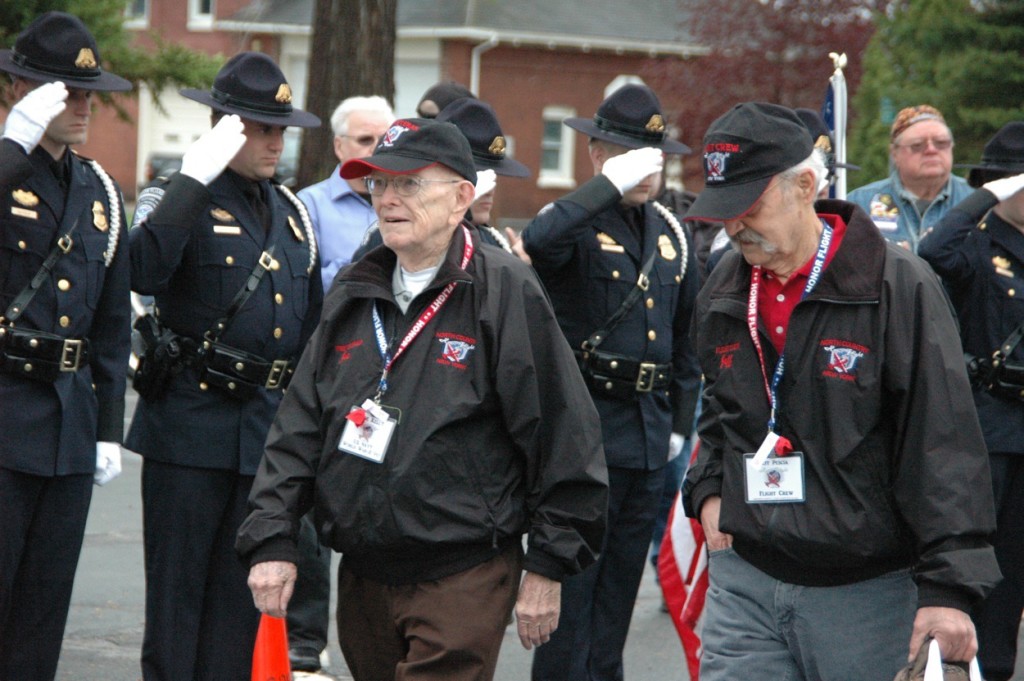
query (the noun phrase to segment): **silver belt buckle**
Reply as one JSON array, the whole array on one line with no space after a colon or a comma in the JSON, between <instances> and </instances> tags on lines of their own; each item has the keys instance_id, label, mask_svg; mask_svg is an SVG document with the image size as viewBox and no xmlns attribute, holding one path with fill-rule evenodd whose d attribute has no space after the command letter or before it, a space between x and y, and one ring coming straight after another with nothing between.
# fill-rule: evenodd
<instances>
[{"instance_id":1,"label":"silver belt buckle","mask_svg":"<svg viewBox=\"0 0 1024 681\"><path fill-rule=\"evenodd\" d=\"M80 365L82 350L82 340L76 339L66 339L63 343L60 364L60 372L74 372L78 370Z\"/></svg>"},{"instance_id":2,"label":"silver belt buckle","mask_svg":"<svg viewBox=\"0 0 1024 681\"><path fill-rule=\"evenodd\" d=\"M264 387L269 390L276 389L280 387L285 376L289 364L288 360L279 359L273 361Z\"/></svg>"}]
</instances>

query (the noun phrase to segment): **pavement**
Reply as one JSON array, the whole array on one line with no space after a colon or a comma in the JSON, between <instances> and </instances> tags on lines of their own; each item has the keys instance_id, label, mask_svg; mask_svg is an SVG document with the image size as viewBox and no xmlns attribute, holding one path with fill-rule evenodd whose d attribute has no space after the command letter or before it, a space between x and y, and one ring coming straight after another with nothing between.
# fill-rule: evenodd
<instances>
[{"instance_id":1,"label":"pavement","mask_svg":"<svg viewBox=\"0 0 1024 681\"><path fill-rule=\"evenodd\" d=\"M141 457L123 449L123 471L121 476L104 487L95 488L57 675L58 681L132 681L141 679L139 660L144 623L144 578L140 491ZM624 666L629 681L688 681L682 649L668 615L660 611L661 595L649 565L640 589L626 649ZM528 680L532 653L523 649L516 634L515 625L511 625L506 633L495 676L496 681ZM336 632L332 620L329 646L330 664L325 670L339 681L351 679L337 644ZM131 415L137 397L129 390L127 418Z\"/></svg>"}]
</instances>

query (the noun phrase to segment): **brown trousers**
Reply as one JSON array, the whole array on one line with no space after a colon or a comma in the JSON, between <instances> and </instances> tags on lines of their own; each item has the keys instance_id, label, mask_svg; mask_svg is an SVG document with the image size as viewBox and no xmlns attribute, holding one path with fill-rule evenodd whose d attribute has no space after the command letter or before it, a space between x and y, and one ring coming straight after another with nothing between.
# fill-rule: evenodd
<instances>
[{"instance_id":1,"label":"brown trousers","mask_svg":"<svg viewBox=\"0 0 1024 681\"><path fill-rule=\"evenodd\" d=\"M355 681L490 681L493 677L500 647L517 596L522 566L522 549L516 544L491 560L462 572L438 580L398 586L390 586L356 576L341 566L339 570L337 617L340 647Z\"/></svg>"}]
</instances>

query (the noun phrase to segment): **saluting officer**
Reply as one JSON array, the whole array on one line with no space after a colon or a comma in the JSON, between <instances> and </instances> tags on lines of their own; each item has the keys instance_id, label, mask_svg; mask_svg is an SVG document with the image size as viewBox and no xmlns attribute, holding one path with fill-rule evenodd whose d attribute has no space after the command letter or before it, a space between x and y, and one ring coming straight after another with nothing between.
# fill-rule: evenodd
<instances>
[{"instance_id":1,"label":"saluting officer","mask_svg":"<svg viewBox=\"0 0 1024 681\"><path fill-rule=\"evenodd\" d=\"M646 85L626 85L607 97L593 119L569 118L563 123L590 136L589 150L595 176L575 191L545 207L523 231L523 244L551 297L562 330L573 347L601 419L610 486L608 523L603 552L596 565L563 583L560 623L551 640L536 651L532 670L534 679L621 679L623 650L661 491L671 438L677 449L691 429L700 376L687 334L698 281L693 249L676 216L649 198L656 190L664 153L687 154L687 146L668 138L658 98Z\"/></svg>"},{"instance_id":2,"label":"saluting officer","mask_svg":"<svg viewBox=\"0 0 1024 681\"><path fill-rule=\"evenodd\" d=\"M18 37L13 49L0 50L0 69L10 74L9 101L15 102L7 117L0 149L0 507L3 517L0 533L0 679L54 679L94 482L102 485L120 473L126 363L129 351L129 275L127 250L118 247L124 232L121 190L98 163L74 154L69 146L86 142L94 91L129 91L131 83L102 69L96 41L78 17L51 11L35 19Z\"/></svg>"},{"instance_id":3,"label":"saluting officer","mask_svg":"<svg viewBox=\"0 0 1024 681\"><path fill-rule=\"evenodd\" d=\"M307 213L291 192L271 180L283 149L283 132L287 126L316 127L320 119L291 105L291 91L279 67L266 55L247 51L230 59L219 72L210 92L185 88L182 95L211 107L213 128L197 140L184 155L180 172L141 192L130 238L133 290L155 296L156 313L163 327L180 336L180 360L162 394L139 401L126 445L144 456L142 476L146 578L146 621L141 667L145 680L249 678L258 617L246 583L247 571L234 552L235 534L247 511L247 499L266 436L293 366L319 318L322 299L316 242Z\"/></svg>"}]
</instances>

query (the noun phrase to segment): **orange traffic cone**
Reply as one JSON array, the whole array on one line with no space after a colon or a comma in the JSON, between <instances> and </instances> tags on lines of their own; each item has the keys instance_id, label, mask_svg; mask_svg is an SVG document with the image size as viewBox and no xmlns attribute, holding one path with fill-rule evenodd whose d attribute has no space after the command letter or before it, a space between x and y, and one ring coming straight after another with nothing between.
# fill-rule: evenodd
<instances>
[{"instance_id":1,"label":"orange traffic cone","mask_svg":"<svg viewBox=\"0 0 1024 681\"><path fill-rule=\"evenodd\" d=\"M254 649L251 681L291 681L291 672L288 654L288 643L285 620L262 613Z\"/></svg>"}]
</instances>

